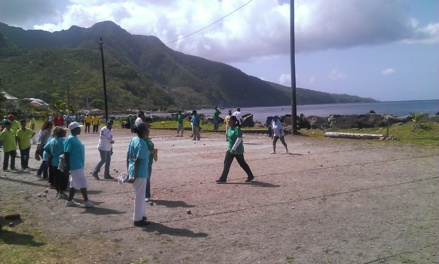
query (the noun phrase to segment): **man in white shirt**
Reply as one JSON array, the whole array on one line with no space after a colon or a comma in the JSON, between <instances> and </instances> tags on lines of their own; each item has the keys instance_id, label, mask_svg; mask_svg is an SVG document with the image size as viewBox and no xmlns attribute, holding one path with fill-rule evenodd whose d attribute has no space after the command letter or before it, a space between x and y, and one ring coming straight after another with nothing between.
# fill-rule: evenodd
<instances>
[{"instance_id":1,"label":"man in white shirt","mask_svg":"<svg viewBox=\"0 0 439 264\"><path fill-rule=\"evenodd\" d=\"M232 115L232 116L236 116L238 121L239 121L239 124L242 125L242 114L240 108L241 107L237 107L237 109Z\"/></svg>"},{"instance_id":2,"label":"man in white shirt","mask_svg":"<svg viewBox=\"0 0 439 264\"><path fill-rule=\"evenodd\" d=\"M112 151L112 144L114 143L113 136L111 129L113 124L111 120L109 120L106 125L100 131L100 137L99 141L98 148L100 155L101 160L97 164L93 170L92 175L95 179L99 180L98 174L103 164L105 163L104 174L104 179L115 179L109 174Z\"/></svg>"},{"instance_id":3,"label":"man in white shirt","mask_svg":"<svg viewBox=\"0 0 439 264\"><path fill-rule=\"evenodd\" d=\"M135 126L137 126L145 121L143 121L144 115L145 114L141 111L142 112L139 112L137 119L135 121Z\"/></svg>"}]
</instances>

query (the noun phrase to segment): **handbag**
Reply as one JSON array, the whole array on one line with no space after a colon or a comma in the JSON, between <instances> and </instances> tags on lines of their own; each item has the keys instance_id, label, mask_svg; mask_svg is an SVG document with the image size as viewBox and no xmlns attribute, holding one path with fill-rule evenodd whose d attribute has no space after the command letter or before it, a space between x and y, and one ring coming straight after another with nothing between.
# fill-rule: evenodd
<instances>
[{"instance_id":1,"label":"handbag","mask_svg":"<svg viewBox=\"0 0 439 264\"><path fill-rule=\"evenodd\" d=\"M58 170L61 170L59 171L63 172L67 170L67 168L65 160L65 155L63 154L62 153L59 157Z\"/></svg>"}]
</instances>

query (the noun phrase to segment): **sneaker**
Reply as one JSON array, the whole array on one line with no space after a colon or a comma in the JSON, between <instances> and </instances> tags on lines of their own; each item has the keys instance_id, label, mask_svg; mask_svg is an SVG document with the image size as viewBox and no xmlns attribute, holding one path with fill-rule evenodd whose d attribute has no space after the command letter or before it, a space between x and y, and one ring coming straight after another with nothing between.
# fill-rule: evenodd
<instances>
[{"instance_id":1,"label":"sneaker","mask_svg":"<svg viewBox=\"0 0 439 264\"><path fill-rule=\"evenodd\" d=\"M11 168L10 171L13 172L17 172L19 171L15 168Z\"/></svg>"},{"instance_id":2,"label":"sneaker","mask_svg":"<svg viewBox=\"0 0 439 264\"><path fill-rule=\"evenodd\" d=\"M104 179L114 180L115 178L109 175L107 176L105 176Z\"/></svg>"},{"instance_id":3,"label":"sneaker","mask_svg":"<svg viewBox=\"0 0 439 264\"><path fill-rule=\"evenodd\" d=\"M9 170L7 169L3 169L3 172L9 172Z\"/></svg>"},{"instance_id":4,"label":"sneaker","mask_svg":"<svg viewBox=\"0 0 439 264\"><path fill-rule=\"evenodd\" d=\"M270 152L270 154L277 154L275 153L277 152L274 151Z\"/></svg>"},{"instance_id":5,"label":"sneaker","mask_svg":"<svg viewBox=\"0 0 439 264\"><path fill-rule=\"evenodd\" d=\"M95 206L94 202L90 200L89 200L85 202L84 207L89 208L91 208Z\"/></svg>"},{"instance_id":6,"label":"sneaker","mask_svg":"<svg viewBox=\"0 0 439 264\"><path fill-rule=\"evenodd\" d=\"M80 206L80 203L77 202L73 200L69 201L67 201L66 204L67 207L76 207Z\"/></svg>"},{"instance_id":7,"label":"sneaker","mask_svg":"<svg viewBox=\"0 0 439 264\"><path fill-rule=\"evenodd\" d=\"M255 177L253 177L251 178L249 178L244 181L247 183L251 182L254 178Z\"/></svg>"},{"instance_id":8,"label":"sneaker","mask_svg":"<svg viewBox=\"0 0 439 264\"><path fill-rule=\"evenodd\" d=\"M288 154L289 152L287 148L285 151L285 154Z\"/></svg>"},{"instance_id":9,"label":"sneaker","mask_svg":"<svg viewBox=\"0 0 439 264\"><path fill-rule=\"evenodd\" d=\"M96 180L100 180L99 176L97 175L92 174L92 175Z\"/></svg>"},{"instance_id":10,"label":"sneaker","mask_svg":"<svg viewBox=\"0 0 439 264\"><path fill-rule=\"evenodd\" d=\"M60 199L67 199L68 197L65 193L61 193L59 194L58 194L57 198Z\"/></svg>"},{"instance_id":11,"label":"sneaker","mask_svg":"<svg viewBox=\"0 0 439 264\"><path fill-rule=\"evenodd\" d=\"M135 221L134 222L134 226L139 227L147 226L151 223L150 222L142 219L143 220Z\"/></svg>"},{"instance_id":12,"label":"sneaker","mask_svg":"<svg viewBox=\"0 0 439 264\"><path fill-rule=\"evenodd\" d=\"M219 180L214 181L218 184L225 184L226 182L226 181L218 179Z\"/></svg>"}]
</instances>

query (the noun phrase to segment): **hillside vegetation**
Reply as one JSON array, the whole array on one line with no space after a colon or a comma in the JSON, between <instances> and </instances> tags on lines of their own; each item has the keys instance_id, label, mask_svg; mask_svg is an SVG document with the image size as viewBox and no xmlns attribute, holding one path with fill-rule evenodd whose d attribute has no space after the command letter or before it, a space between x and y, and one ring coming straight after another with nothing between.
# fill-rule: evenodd
<instances>
[{"instance_id":1,"label":"hillside vegetation","mask_svg":"<svg viewBox=\"0 0 439 264\"><path fill-rule=\"evenodd\" d=\"M151 36L132 35L112 22L101 22L89 28L72 27L68 30L52 33L35 30L25 30L0 23L0 77L4 90L17 97L34 97L50 102L57 99L68 100L82 108L89 107L88 103L97 99L103 100L103 92L101 56L98 46L99 37L103 37L107 91L110 110L141 109L195 108L208 107L218 104L225 106L240 106L244 107L259 106L286 105L291 102L291 89L250 76L231 66L174 51L162 43L158 38ZM337 95L298 88L297 93L297 103L302 104L335 103L375 101L372 99L346 95Z\"/></svg>"}]
</instances>

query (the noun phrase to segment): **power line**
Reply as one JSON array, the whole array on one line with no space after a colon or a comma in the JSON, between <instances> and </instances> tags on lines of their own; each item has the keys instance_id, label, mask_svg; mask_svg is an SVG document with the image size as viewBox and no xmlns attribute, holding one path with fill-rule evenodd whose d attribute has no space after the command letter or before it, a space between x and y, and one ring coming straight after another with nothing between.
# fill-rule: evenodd
<instances>
[{"instance_id":1,"label":"power line","mask_svg":"<svg viewBox=\"0 0 439 264\"><path fill-rule=\"evenodd\" d=\"M197 33L204 30L205 29L215 24L231 15L236 12L240 9L252 2L254 0L251 0L236 9L225 16L204 27L196 31L182 37L166 43L166 45L169 44L173 43L180 40L184 39Z\"/></svg>"}]
</instances>

